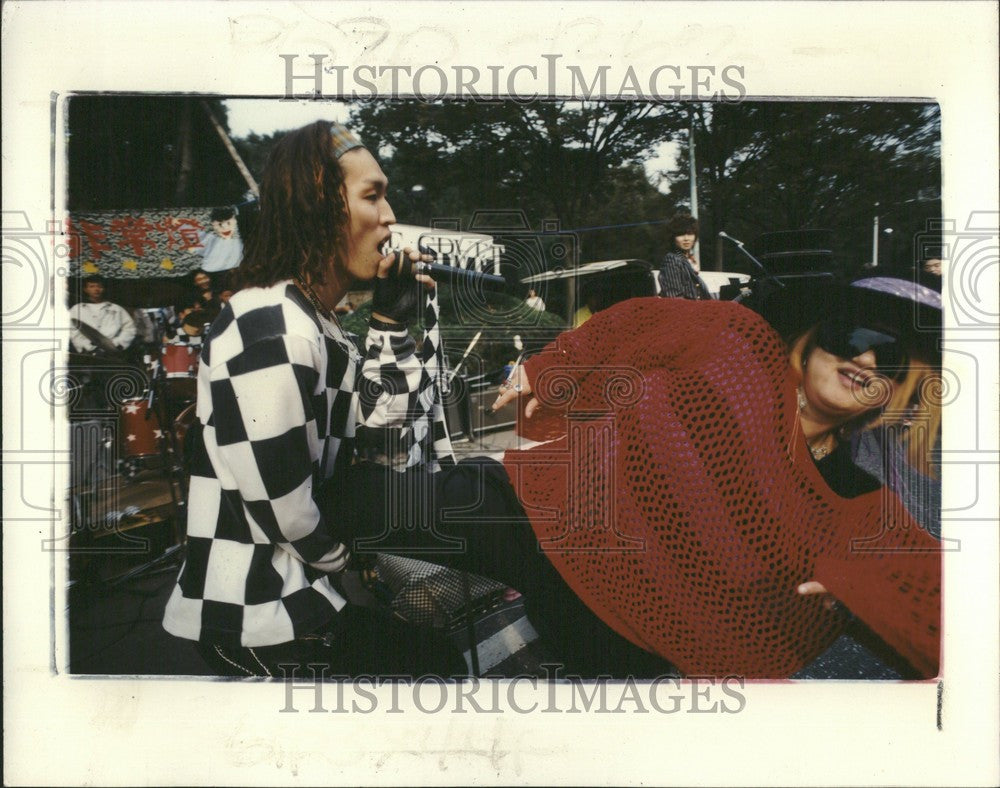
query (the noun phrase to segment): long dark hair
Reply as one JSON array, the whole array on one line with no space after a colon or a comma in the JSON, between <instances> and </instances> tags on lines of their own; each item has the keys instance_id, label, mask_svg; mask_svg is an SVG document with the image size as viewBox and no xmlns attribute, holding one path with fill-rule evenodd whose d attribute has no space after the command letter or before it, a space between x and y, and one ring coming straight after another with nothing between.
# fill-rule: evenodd
<instances>
[{"instance_id":1,"label":"long dark hair","mask_svg":"<svg viewBox=\"0 0 1000 788\"><path fill-rule=\"evenodd\" d=\"M323 282L332 259L338 267L344 265L346 232L348 213L342 191L343 173L334 155L329 122L318 121L287 134L272 150L260 184L260 213L240 266L240 277L242 286L269 286L280 280L301 276L318 284Z\"/></svg>"}]
</instances>

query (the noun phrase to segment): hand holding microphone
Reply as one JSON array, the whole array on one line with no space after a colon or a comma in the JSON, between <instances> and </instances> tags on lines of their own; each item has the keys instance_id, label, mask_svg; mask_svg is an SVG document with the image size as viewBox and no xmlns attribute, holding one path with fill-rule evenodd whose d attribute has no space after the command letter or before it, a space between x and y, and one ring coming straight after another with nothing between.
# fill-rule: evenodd
<instances>
[{"instance_id":1,"label":"hand holding microphone","mask_svg":"<svg viewBox=\"0 0 1000 788\"><path fill-rule=\"evenodd\" d=\"M430 262L431 257L406 248L401 251L384 248L385 255L379 263L372 300L372 317L385 323L408 324L416 317L420 293L418 283L422 283L426 288L432 288L436 285L431 277L414 269L415 263Z\"/></svg>"},{"instance_id":2,"label":"hand holding microphone","mask_svg":"<svg viewBox=\"0 0 1000 788\"><path fill-rule=\"evenodd\" d=\"M436 263L434 253L421 246L417 252L407 247L401 251L392 250L387 246L382 249L386 256L380 261L373 299L373 317L386 322L408 322L415 317L419 290L412 285L412 281L422 282L429 288L434 286L435 281L444 282L460 287L472 288L475 292L481 289L506 290L506 281L503 277L474 270Z\"/></svg>"}]
</instances>

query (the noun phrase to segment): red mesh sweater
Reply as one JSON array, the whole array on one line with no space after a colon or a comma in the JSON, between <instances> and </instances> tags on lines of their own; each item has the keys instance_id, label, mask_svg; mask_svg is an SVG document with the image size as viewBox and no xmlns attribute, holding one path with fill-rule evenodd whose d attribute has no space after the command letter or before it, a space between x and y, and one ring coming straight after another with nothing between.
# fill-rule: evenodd
<instances>
[{"instance_id":1,"label":"red mesh sweater","mask_svg":"<svg viewBox=\"0 0 1000 788\"><path fill-rule=\"evenodd\" d=\"M940 545L910 519L897 498L885 489L849 500L832 493L815 467L799 427L795 376L780 338L759 316L736 303L647 298L625 302L597 314L580 329L565 334L525 364L529 379L544 407L519 427L527 438L559 440L525 451L508 451L504 463L547 555L580 598L614 630L638 645L663 656L687 674L777 678L789 676L820 654L843 631L841 616L824 608L820 597L796 594L798 583L818 580L926 676L937 675L939 647Z\"/></svg>"}]
</instances>

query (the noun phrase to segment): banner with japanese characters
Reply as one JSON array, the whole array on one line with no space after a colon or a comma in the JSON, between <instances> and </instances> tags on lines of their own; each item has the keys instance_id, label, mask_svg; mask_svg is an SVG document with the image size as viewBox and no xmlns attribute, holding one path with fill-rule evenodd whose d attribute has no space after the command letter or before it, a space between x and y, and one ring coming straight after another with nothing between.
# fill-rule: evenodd
<instances>
[{"instance_id":1,"label":"banner with japanese characters","mask_svg":"<svg viewBox=\"0 0 1000 788\"><path fill-rule=\"evenodd\" d=\"M236 267L242 258L243 244L238 231L235 207L218 208L176 208L156 210L73 212L67 221L72 275L98 275L124 279L183 276L200 269L213 273Z\"/></svg>"}]
</instances>

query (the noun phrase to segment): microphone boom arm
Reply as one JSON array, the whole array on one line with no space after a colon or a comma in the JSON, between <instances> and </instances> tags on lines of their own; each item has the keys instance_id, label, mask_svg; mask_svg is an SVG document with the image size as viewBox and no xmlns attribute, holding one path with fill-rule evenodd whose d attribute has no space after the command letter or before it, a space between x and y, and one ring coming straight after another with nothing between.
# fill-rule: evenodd
<instances>
[{"instance_id":1,"label":"microphone boom arm","mask_svg":"<svg viewBox=\"0 0 1000 788\"><path fill-rule=\"evenodd\" d=\"M731 241L754 265L761 273L764 279L771 282L780 288L785 288L784 283L779 280L771 273L767 269L760 261L745 248L745 244L741 241L728 235L723 231L719 231L718 237Z\"/></svg>"}]
</instances>

